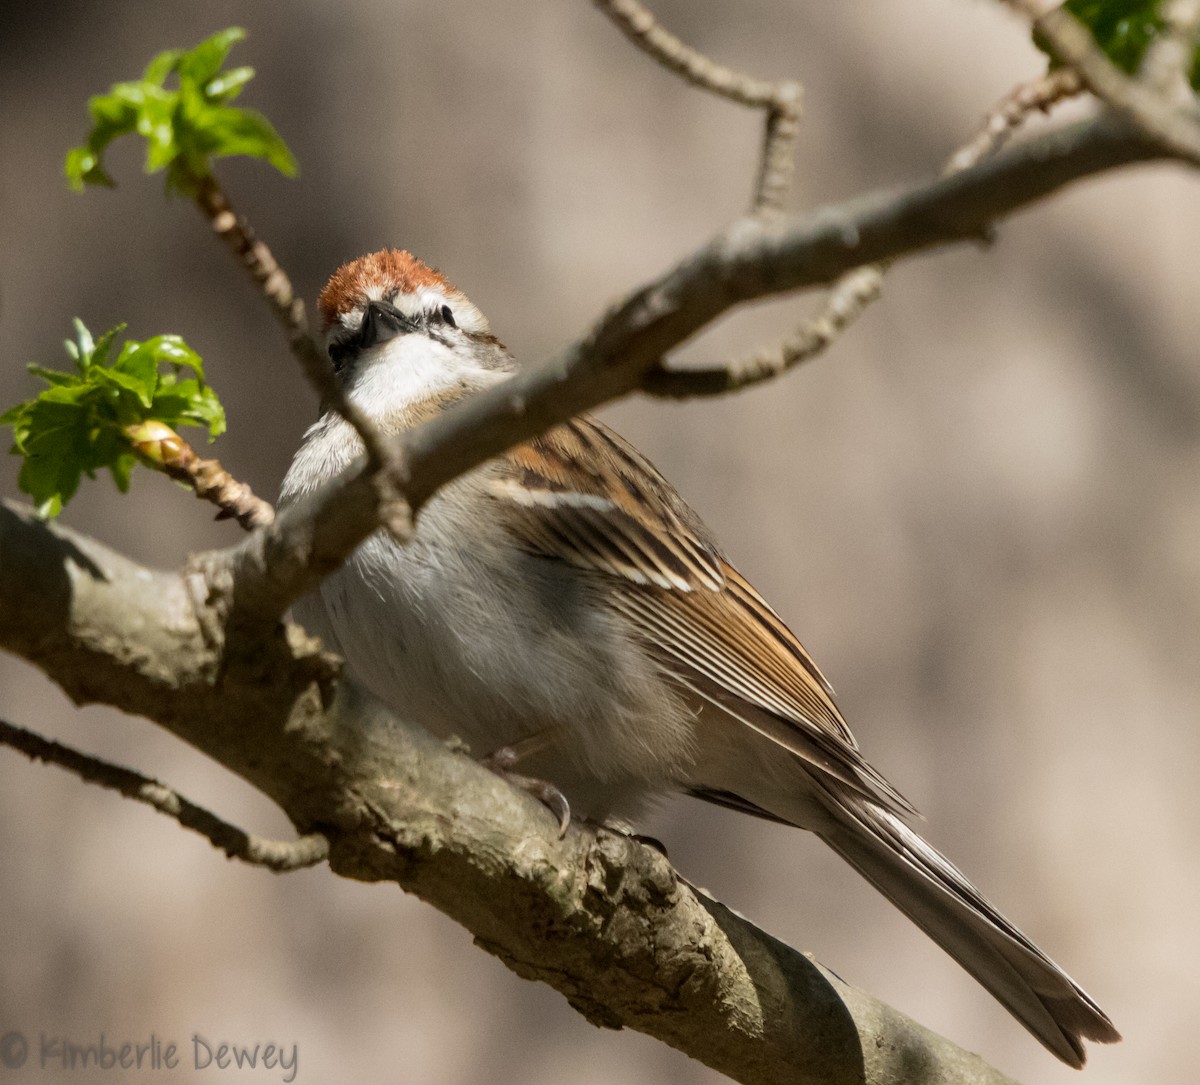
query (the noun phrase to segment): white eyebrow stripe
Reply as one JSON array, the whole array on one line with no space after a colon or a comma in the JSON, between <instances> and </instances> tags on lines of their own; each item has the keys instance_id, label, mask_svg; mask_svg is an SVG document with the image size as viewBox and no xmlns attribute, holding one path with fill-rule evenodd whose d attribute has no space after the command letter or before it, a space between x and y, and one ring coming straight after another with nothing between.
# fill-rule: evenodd
<instances>
[{"instance_id":1,"label":"white eyebrow stripe","mask_svg":"<svg viewBox=\"0 0 1200 1085\"><path fill-rule=\"evenodd\" d=\"M394 287L388 284L376 282L369 284L363 291L368 300L376 300L387 301L403 314L411 318L430 309L447 303L448 299L444 293L436 288L424 287L415 292L401 292L393 294Z\"/></svg>"},{"instance_id":2,"label":"white eyebrow stripe","mask_svg":"<svg viewBox=\"0 0 1200 1085\"><path fill-rule=\"evenodd\" d=\"M447 306L451 309L457 325L468 332L487 333L490 327L479 309L464 296L459 293L448 294L437 287L427 286L412 292L401 292L389 297L394 288L387 283L374 282L364 286L363 293L368 300L387 301L406 317L413 319ZM355 329L360 326L364 316L364 306L356 305L352 309L338 314L338 322L345 327Z\"/></svg>"}]
</instances>

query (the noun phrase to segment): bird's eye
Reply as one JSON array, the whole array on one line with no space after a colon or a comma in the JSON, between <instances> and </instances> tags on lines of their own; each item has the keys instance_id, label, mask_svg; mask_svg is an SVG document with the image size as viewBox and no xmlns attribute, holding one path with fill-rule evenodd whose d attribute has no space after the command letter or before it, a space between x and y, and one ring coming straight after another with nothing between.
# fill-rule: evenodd
<instances>
[{"instance_id":1,"label":"bird's eye","mask_svg":"<svg viewBox=\"0 0 1200 1085\"><path fill-rule=\"evenodd\" d=\"M453 312L448 305L443 305L440 310L440 316L443 321L451 327L457 327Z\"/></svg>"}]
</instances>

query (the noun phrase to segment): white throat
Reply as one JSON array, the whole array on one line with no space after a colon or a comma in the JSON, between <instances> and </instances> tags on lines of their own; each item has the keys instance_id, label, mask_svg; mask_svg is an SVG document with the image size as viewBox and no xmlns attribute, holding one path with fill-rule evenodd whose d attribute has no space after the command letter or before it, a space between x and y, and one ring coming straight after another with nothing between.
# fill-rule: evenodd
<instances>
[{"instance_id":1,"label":"white throat","mask_svg":"<svg viewBox=\"0 0 1200 1085\"><path fill-rule=\"evenodd\" d=\"M347 385L348 397L371 417L382 418L448 392L483 388L504 379L511 374L481 367L473 354L459 352L424 335L414 333L400 335L379 346L364 351L355 361Z\"/></svg>"}]
</instances>

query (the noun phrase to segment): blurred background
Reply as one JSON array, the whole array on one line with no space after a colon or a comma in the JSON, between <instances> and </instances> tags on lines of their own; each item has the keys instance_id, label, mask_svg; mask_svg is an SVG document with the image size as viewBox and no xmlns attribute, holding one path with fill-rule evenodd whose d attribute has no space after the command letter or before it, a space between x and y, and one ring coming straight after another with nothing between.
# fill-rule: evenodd
<instances>
[{"instance_id":1,"label":"blurred background","mask_svg":"<svg viewBox=\"0 0 1200 1085\"><path fill-rule=\"evenodd\" d=\"M893 270L882 301L826 357L783 381L728 400L679 406L633 399L604 412L670 476L819 660L868 755L927 815L927 834L1108 1009L1126 1042L1090 1051L1089 1085L1195 1080L1188 1040L1200 1009L1200 790L1197 786L1200 690L1200 319L1194 293L1200 206L1196 175L1158 165L1088 182L1002 226L996 246L931 253ZM235 159L220 165L223 182L310 301L339 262L384 245L405 246L446 272L486 313L520 360L536 364L581 333L612 299L668 266L745 208L756 163L759 117L685 88L627 44L588 3L367 1L46 2L0 7L0 405L31 394L24 362L59 365L73 315L98 331L125 320L133 337L177 331L202 353L231 418L215 454L263 495L273 496L315 404L267 311L196 211L141 174L141 148L117 144L109 162L119 188L73 195L62 181L63 153L86 134L85 97L140 72L150 55L237 22L251 31L231 60L259 70L242 102L270 115L302 163L296 182ZM351 884L322 869L281 877L226 861L203 840L140 807L0 749L0 1029L77 1041L175 1039L190 1063L191 1039L298 1044L300 1082L710 1082L718 1076L639 1034L596 1031L551 991L517 979L446 918L392 887ZM992 3L939 0L655 2L666 25L716 58L764 77L799 77L807 88L794 207L807 208L930 176L1004 92L1043 69L1022 27ZM666 842L679 870L770 931L1025 1082L1076 1082L959 969L815 839L680 799L642 826ZM0 715L159 777L254 832L287 835L283 818L247 786L146 721L72 705L28 664L0 657ZM163 478L146 475L121 499L107 477L86 485L63 519L146 563L177 567L191 550L235 543L239 533ZM813 308L814 297L744 311L679 354L700 363L771 341ZM60 1075L27 1067L0 1080L39 1083ZM16 497L16 459L0 470L0 493ZM211 1081L214 1073L182 1071L155 1080ZM218 1080L279 1080L262 1068Z\"/></svg>"}]
</instances>

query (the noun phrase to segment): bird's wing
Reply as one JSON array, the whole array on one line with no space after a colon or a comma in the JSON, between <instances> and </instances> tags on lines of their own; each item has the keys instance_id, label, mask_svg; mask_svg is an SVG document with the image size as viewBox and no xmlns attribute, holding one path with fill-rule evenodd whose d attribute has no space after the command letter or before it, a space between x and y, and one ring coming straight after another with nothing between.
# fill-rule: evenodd
<instances>
[{"instance_id":1,"label":"bird's wing","mask_svg":"<svg viewBox=\"0 0 1200 1085\"><path fill-rule=\"evenodd\" d=\"M677 683L873 801L907 814L912 807L864 760L832 697L834 692L799 641L753 587L723 558L702 522L646 458L600 422L583 415L506 454L489 483L489 492L500 505L497 516L529 551L566 562L600 576L612 605L624 614L649 651Z\"/></svg>"},{"instance_id":2,"label":"bird's wing","mask_svg":"<svg viewBox=\"0 0 1200 1085\"><path fill-rule=\"evenodd\" d=\"M681 593L722 591L725 583L721 556L698 528L697 518L647 460L618 436L593 418L579 417L510 452L501 460L508 469L492 484L491 492L508 505L506 520L523 543L534 551L641 586L652 586Z\"/></svg>"}]
</instances>

